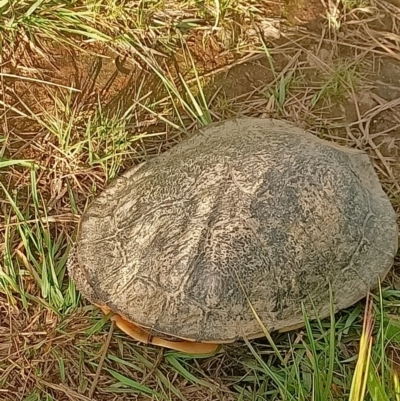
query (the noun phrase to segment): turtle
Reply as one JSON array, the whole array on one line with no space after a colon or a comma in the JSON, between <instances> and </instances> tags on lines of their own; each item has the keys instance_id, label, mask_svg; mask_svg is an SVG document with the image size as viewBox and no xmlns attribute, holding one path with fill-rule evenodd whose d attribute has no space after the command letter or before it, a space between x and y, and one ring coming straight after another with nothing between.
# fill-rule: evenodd
<instances>
[{"instance_id":1,"label":"turtle","mask_svg":"<svg viewBox=\"0 0 400 401\"><path fill-rule=\"evenodd\" d=\"M203 127L165 152L127 170L107 186L92 202L82 216L68 262L68 271L81 294L105 313L110 313L117 326L140 343L151 344L193 354L213 353L223 344L262 337L267 332L285 332L304 326L304 311L308 319L323 318L353 305L362 299L384 279L393 264L398 247L398 228L395 212L388 197L383 190L370 158L365 152L326 140L286 121L266 118L237 117Z\"/></svg>"}]
</instances>

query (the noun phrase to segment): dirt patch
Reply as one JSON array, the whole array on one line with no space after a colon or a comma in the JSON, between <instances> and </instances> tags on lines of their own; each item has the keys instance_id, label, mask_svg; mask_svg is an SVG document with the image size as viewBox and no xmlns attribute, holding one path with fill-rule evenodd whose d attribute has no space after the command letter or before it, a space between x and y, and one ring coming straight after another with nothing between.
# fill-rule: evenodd
<instances>
[{"instance_id":1,"label":"dirt patch","mask_svg":"<svg viewBox=\"0 0 400 401\"><path fill-rule=\"evenodd\" d=\"M326 14L326 10L321 0L320 1L298 0L283 0L281 6L282 16L286 17L288 21L292 24L296 25L300 23L304 23L320 19L320 18Z\"/></svg>"},{"instance_id":2,"label":"dirt patch","mask_svg":"<svg viewBox=\"0 0 400 401\"><path fill-rule=\"evenodd\" d=\"M73 48L47 43L46 49L34 48L24 49L22 45L18 46L16 53L10 56L10 62L6 62L3 67L3 72L18 75L24 75L32 79L51 82L60 85L73 87L79 91L74 98L76 103L82 102L89 103L101 98L104 103L121 100L121 91L128 96L132 87L146 72L150 73L146 80L147 85L154 79L148 66L139 58L131 54L119 53L110 49L111 47L88 43L82 46L85 52ZM212 34L205 34L203 30L193 30L185 36L196 66L200 73L204 74L220 69L243 56L240 49L231 48L233 44L243 46L242 40L259 40L261 35L266 34L269 41L270 21L287 20L296 25L313 20L323 12L323 6L319 0L306 1L300 0L284 0L265 4L255 12L253 20L249 19L235 22L235 18L232 19L232 26L238 25L240 33L228 47L219 31ZM7 87L14 89L8 93L11 104L18 104L19 100L12 91L18 95L33 114L39 113L41 108L50 109L53 105L46 86L40 83L36 84L31 81L14 80L14 86L10 84L14 79L7 79ZM178 40L173 47L168 48L161 45L154 49L154 54L159 55L158 60L173 69L180 65L179 70L186 72L188 65L183 65L182 60L185 56ZM157 91L159 87L158 83L150 83L153 90ZM275 29L272 34L277 34L279 27L279 23ZM252 76L252 72L245 74Z\"/></svg>"},{"instance_id":3,"label":"dirt patch","mask_svg":"<svg viewBox=\"0 0 400 401\"><path fill-rule=\"evenodd\" d=\"M204 73L220 68L229 64L234 59L234 55L231 53L226 51L216 37L211 35L204 37L203 33L199 31L190 36L187 41L187 45L195 62L196 68L199 68L199 72Z\"/></svg>"},{"instance_id":4,"label":"dirt patch","mask_svg":"<svg viewBox=\"0 0 400 401\"><path fill-rule=\"evenodd\" d=\"M213 92L221 88L221 95L229 99L234 99L245 94L249 93L253 90L263 85L268 82L272 81L273 75L267 60L264 58L256 61L244 63L215 76L212 86L208 89L210 98Z\"/></svg>"},{"instance_id":5,"label":"dirt patch","mask_svg":"<svg viewBox=\"0 0 400 401\"><path fill-rule=\"evenodd\" d=\"M376 85L373 91L376 95L388 101L391 101L400 97L400 61L390 59L386 59L377 65L378 72L371 77L375 81Z\"/></svg>"}]
</instances>

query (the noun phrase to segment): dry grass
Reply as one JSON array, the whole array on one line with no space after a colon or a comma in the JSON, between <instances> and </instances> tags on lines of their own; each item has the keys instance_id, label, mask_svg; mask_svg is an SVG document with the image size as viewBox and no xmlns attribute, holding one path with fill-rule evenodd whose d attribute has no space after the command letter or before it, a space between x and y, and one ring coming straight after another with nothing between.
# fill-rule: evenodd
<instances>
[{"instance_id":1,"label":"dry grass","mask_svg":"<svg viewBox=\"0 0 400 401\"><path fill-rule=\"evenodd\" d=\"M328 321L308 323L303 330L273 337L283 361L265 340L226 347L212 358L196 358L133 343L117 329L109 337L110 323L93 306L85 304L66 275L65 263L80 215L96 193L123 170L169 148L199 126L236 115L275 117L290 120L321 137L367 151L372 159L384 187L399 215L400 209L400 8L384 0L354 3L326 2L325 9L317 2L326 19L311 26L294 26L282 30L279 39L266 18L280 12L276 2L215 1L211 2L123 2L95 0L60 4L54 1L0 1L0 35L2 47L0 65L0 190L1 194L0 259L0 399L32 401L123 400L330 400L359 399L363 385L351 384L357 368L356 364L363 319L362 303ZM366 398L373 400L397 400L400 345L398 262L378 295L371 296L375 318L374 330L361 339L371 338L366 379ZM290 2L285 2L285 14L290 14Z\"/></svg>"}]
</instances>

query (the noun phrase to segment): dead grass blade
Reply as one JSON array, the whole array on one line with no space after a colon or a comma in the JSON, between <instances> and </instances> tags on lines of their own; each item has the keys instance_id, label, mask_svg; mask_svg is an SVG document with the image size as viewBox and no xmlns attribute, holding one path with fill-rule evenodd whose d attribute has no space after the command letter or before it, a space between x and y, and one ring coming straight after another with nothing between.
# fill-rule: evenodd
<instances>
[{"instance_id":1,"label":"dead grass blade","mask_svg":"<svg viewBox=\"0 0 400 401\"><path fill-rule=\"evenodd\" d=\"M373 338L372 333L374 326L373 312L372 311L373 303L368 293L366 301L364 317L364 322L360 340L358 359L353 377L349 398L349 401L363 401L365 398L369 371L370 367Z\"/></svg>"},{"instance_id":2,"label":"dead grass blade","mask_svg":"<svg viewBox=\"0 0 400 401\"><path fill-rule=\"evenodd\" d=\"M93 380L92 385L89 391L89 397L91 400L93 396L100 376L101 372L107 353L115 326L115 321L111 319L111 323L109 331L106 342L104 345L102 352L101 358L98 365L96 372L96 374Z\"/></svg>"}]
</instances>

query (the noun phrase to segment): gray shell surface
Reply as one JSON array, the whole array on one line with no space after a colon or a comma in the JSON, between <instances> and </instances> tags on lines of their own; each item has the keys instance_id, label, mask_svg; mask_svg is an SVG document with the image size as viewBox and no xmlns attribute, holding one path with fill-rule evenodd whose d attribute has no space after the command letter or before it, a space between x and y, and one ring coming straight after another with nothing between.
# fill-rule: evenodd
<instances>
[{"instance_id":1,"label":"gray shell surface","mask_svg":"<svg viewBox=\"0 0 400 401\"><path fill-rule=\"evenodd\" d=\"M83 295L93 302L109 306L115 312L153 332L199 341L230 342L242 337L253 338L262 336L263 332L252 308L270 331L289 329L303 324L302 302L310 318L330 316L330 284L332 289L335 311L348 307L364 297L369 289L375 288L391 267L398 247L398 228L394 211L366 154L322 140L283 121L267 119L244 118L211 125L167 152L128 171L106 188L87 210L82 219L78 237L69 262L69 271Z\"/></svg>"}]
</instances>

